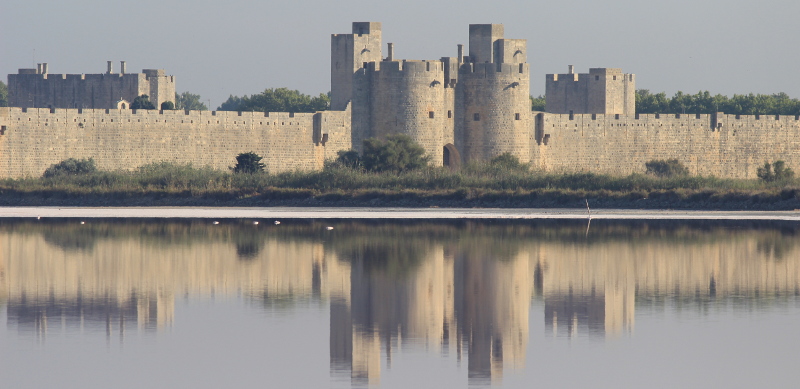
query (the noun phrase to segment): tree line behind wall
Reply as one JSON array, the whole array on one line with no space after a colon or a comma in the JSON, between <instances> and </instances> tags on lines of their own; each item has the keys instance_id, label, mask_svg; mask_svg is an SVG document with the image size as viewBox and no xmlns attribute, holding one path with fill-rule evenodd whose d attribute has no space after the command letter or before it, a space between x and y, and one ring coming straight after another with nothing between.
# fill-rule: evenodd
<instances>
[{"instance_id":1,"label":"tree line behind wall","mask_svg":"<svg viewBox=\"0 0 800 389\"><path fill-rule=\"evenodd\" d=\"M735 94L732 98L720 94L712 95L707 90L693 95L680 92L669 98L664 92L654 94L646 89L638 89L636 95L636 113L651 114L657 113L670 114L682 113L691 114L708 114L716 112L723 112L727 114L752 115L760 114L765 115L800 115L800 99L790 97L785 93L779 93L770 95L762 94ZM545 111L545 96L535 97L531 96L531 106L533 111Z\"/></svg>"},{"instance_id":2,"label":"tree line behind wall","mask_svg":"<svg viewBox=\"0 0 800 389\"><path fill-rule=\"evenodd\" d=\"M6 85L1 81L0 82L0 107L4 107L8 106L8 90Z\"/></svg>"},{"instance_id":3,"label":"tree line behind wall","mask_svg":"<svg viewBox=\"0 0 800 389\"><path fill-rule=\"evenodd\" d=\"M261 93L240 97L231 95L217 110L224 111L242 111L265 112L291 112L291 113L324 111L329 109L330 105L330 98L328 94L321 94L315 97L301 93L296 90L291 90L287 88L270 88Z\"/></svg>"}]
</instances>

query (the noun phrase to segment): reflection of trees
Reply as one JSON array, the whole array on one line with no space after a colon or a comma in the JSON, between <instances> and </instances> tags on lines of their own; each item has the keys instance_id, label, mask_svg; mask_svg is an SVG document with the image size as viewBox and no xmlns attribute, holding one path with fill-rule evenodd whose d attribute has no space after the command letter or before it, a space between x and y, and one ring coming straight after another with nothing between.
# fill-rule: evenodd
<instances>
[{"instance_id":1,"label":"reflection of trees","mask_svg":"<svg viewBox=\"0 0 800 389\"><path fill-rule=\"evenodd\" d=\"M778 261L782 261L789 252L793 250L797 243L797 240L793 238L797 231L787 230L783 230L776 230L766 231L759 236L757 243L757 251L763 254L768 259Z\"/></svg>"},{"instance_id":2,"label":"reflection of trees","mask_svg":"<svg viewBox=\"0 0 800 389\"><path fill-rule=\"evenodd\" d=\"M98 227L92 227L81 229L71 226L57 226L50 225L43 232L43 237L46 242L67 251L79 251L83 250L87 251L91 251L96 241L98 233Z\"/></svg>"},{"instance_id":3,"label":"reflection of trees","mask_svg":"<svg viewBox=\"0 0 800 389\"><path fill-rule=\"evenodd\" d=\"M410 276L418 266L426 252L433 243L429 237L420 236L415 233L409 235L394 233L383 228L379 228L362 234L355 234L347 232L340 234L331 234L327 246L335 251L341 259L348 261L354 265L362 266L369 273L379 273L395 277L403 277Z\"/></svg>"},{"instance_id":4,"label":"reflection of trees","mask_svg":"<svg viewBox=\"0 0 800 389\"><path fill-rule=\"evenodd\" d=\"M264 245L264 232L252 227L244 226L239 226L232 234L236 247L237 257L243 260L251 260L256 258Z\"/></svg>"},{"instance_id":5,"label":"reflection of trees","mask_svg":"<svg viewBox=\"0 0 800 389\"><path fill-rule=\"evenodd\" d=\"M686 244L706 244L721 240L729 240L732 231L749 230L763 237L761 244L763 252L775 253L776 259L795 246L799 240L790 238L800 235L800 226L791 222L737 221L622 221L594 220L587 235L584 220L507 220L441 221L434 223L427 221L324 221L290 220L279 226L266 225L254 226L249 220L229 220L213 226L210 220L145 220L90 219L84 226L73 219L52 219L38 221L0 220L0 231L12 231L16 233L43 234L47 242L64 249L75 250L89 250L97 240L113 240L132 238L151 245L163 245L190 244L197 241L230 242L238 246L241 257L248 257L261 251L263 239L268 236L283 241L304 241L323 242L327 248L359 258L373 252L372 258L385 257L401 260L406 257L401 248L389 248L396 244L391 241L412 241L422 245L445 244L490 253L497 258L513 258L521 244L536 242L571 242L591 245L624 242L635 245L656 241ZM329 224L337 227L331 231L324 230ZM376 266L390 266L390 261ZM409 266L397 264L398 269Z\"/></svg>"}]
</instances>

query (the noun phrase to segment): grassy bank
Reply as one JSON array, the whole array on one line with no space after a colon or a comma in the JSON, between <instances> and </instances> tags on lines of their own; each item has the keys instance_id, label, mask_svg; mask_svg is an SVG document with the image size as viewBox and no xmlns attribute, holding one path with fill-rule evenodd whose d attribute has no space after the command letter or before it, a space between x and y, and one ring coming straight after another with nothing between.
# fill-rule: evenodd
<instances>
[{"instance_id":1,"label":"grassy bank","mask_svg":"<svg viewBox=\"0 0 800 389\"><path fill-rule=\"evenodd\" d=\"M547 174L542 172L506 169L489 165L472 165L457 173L441 168L428 168L399 174L365 172L339 167L331 167L315 172L237 174L205 168L155 163L132 171L102 171L80 175L62 175L45 178L8 179L0 181L0 205L76 205L99 206L154 205L235 206L272 206L276 205L321 206L558 207L583 207L585 198L595 207L640 208L733 209L800 209L800 182L796 179L787 181L767 183L760 180L727 179L688 176L671 178L660 178L639 174L620 177L587 173L565 174Z\"/></svg>"}]
</instances>

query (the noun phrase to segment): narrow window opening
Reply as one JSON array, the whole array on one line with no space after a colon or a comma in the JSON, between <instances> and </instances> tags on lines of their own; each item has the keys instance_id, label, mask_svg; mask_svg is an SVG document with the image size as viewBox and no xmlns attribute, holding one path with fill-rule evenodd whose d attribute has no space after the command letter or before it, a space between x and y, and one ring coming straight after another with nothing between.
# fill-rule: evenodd
<instances>
[{"instance_id":1,"label":"narrow window opening","mask_svg":"<svg viewBox=\"0 0 800 389\"><path fill-rule=\"evenodd\" d=\"M521 118L520 113L515 113L515 120L521 120Z\"/></svg>"},{"instance_id":2,"label":"narrow window opening","mask_svg":"<svg viewBox=\"0 0 800 389\"><path fill-rule=\"evenodd\" d=\"M4 135L6 130L7 130L7 126L3 125L4 126L0 126L0 135Z\"/></svg>"},{"instance_id":3,"label":"narrow window opening","mask_svg":"<svg viewBox=\"0 0 800 389\"><path fill-rule=\"evenodd\" d=\"M450 110L448 110L447 115L448 118L452 118L452 111Z\"/></svg>"},{"instance_id":4,"label":"narrow window opening","mask_svg":"<svg viewBox=\"0 0 800 389\"><path fill-rule=\"evenodd\" d=\"M474 121L479 121L480 119L480 114L478 113L474 113L473 118Z\"/></svg>"},{"instance_id":5,"label":"narrow window opening","mask_svg":"<svg viewBox=\"0 0 800 389\"><path fill-rule=\"evenodd\" d=\"M596 82L597 81L599 80L599 76L596 75L595 78Z\"/></svg>"},{"instance_id":6,"label":"narrow window opening","mask_svg":"<svg viewBox=\"0 0 800 389\"><path fill-rule=\"evenodd\" d=\"M434 111L429 111L429 118L433 119L435 116Z\"/></svg>"},{"instance_id":7,"label":"narrow window opening","mask_svg":"<svg viewBox=\"0 0 800 389\"><path fill-rule=\"evenodd\" d=\"M615 76L613 76L613 80L616 80L618 78Z\"/></svg>"}]
</instances>

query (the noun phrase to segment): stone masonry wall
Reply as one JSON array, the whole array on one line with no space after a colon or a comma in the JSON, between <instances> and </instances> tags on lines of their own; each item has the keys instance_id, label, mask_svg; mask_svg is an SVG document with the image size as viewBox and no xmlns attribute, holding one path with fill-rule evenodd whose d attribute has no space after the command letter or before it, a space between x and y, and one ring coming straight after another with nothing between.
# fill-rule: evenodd
<instances>
[{"instance_id":1,"label":"stone masonry wall","mask_svg":"<svg viewBox=\"0 0 800 389\"><path fill-rule=\"evenodd\" d=\"M756 169L768 161L784 160L793 169L800 168L800 117L768 115L757 116L677 114L607 115L567 115L541 113L541 119L537 120L536 137L532 150L532 161L536 167L555 172L590 172L624 175L645 171L645 163L651 160L677 158L695 175L737 178L756 178Z\"/></svg>"},{"instance_id":2,"label":"stone masonry wall","mask_svg":"<svg viewBox=\"0 0 800 389\"><path fill-rule=\"evenodd\" d=\"M48 166L68 158L94 158L99 168L106 170L129 170L146 164L165 161L180 164L190 163L196 166L208 166L223 170L234 165L236 154L251 151L261 155L268 171L275 172L297 169L312 170L321 168L325 158L334 158L338 149L350 149L349 116L349 111L294 114L287 113L221 112L199 111L38 109L0 108L0 177L40 176Z\"/></svg>"}]
</instances>

